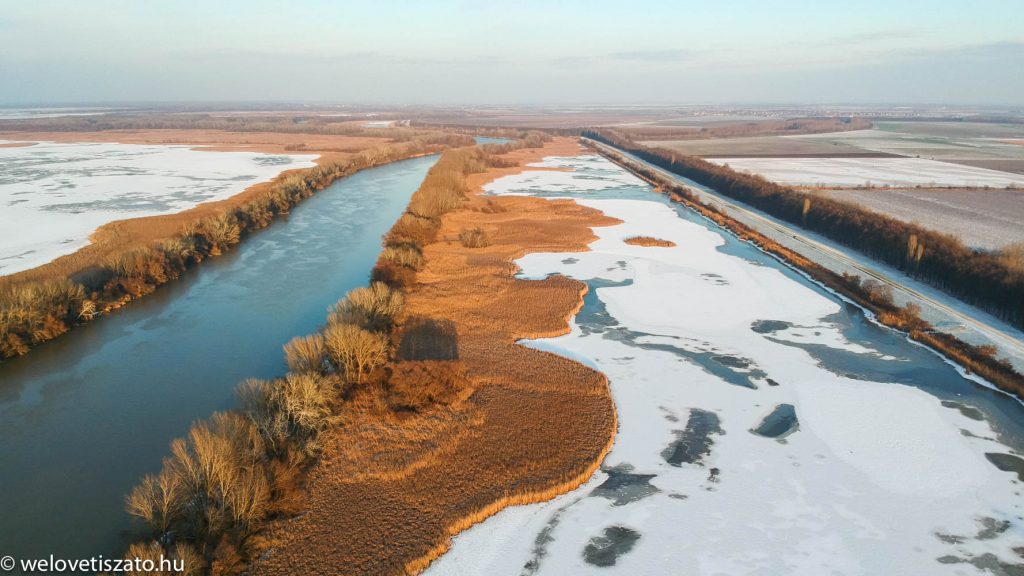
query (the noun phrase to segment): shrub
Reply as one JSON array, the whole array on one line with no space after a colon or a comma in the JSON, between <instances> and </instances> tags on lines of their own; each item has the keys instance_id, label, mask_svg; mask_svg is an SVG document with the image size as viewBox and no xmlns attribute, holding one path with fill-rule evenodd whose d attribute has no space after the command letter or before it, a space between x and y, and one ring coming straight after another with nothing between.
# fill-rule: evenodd
<instances>
[{"instance_id":1,"label":"shrub","mask_svg":"<svg viewBox=\"0 0 1024 576\"><path fill-rule=\"evenodd\" d=\"M211 246L210 255L218 255L240 241L241 231L236 217L232 214L221 214L221 215L204 219L200 223L198 230Z\"/></svg>"},{"instance_id":2,"label":"shrub","mask_svg":"<svg viewBox=\"0 0 1024 576\"><path fill-rule=\"evenodd\" d=\"M404 213L385 236L384 241L385 246L400 247L410 247L421 248L435 240L438 226L436 221L409 213Z\"/></svg>"},{"instance_id":3,"label":"shrub","mask_svg":"<svg viewBox=\"0 0 1024 576\"><path fill-rule=\"evenodd\" d=\"M323 337L319 334L295 337L284 346L286 360L289 370L296 373L313 372L322 372L325 367L325 349Z\"/></svg>"},{"instance_id":4,"label":"shrub","mask_svg":"<svg viewBox=\"0 0 1024 576\"><path fill-rule=\"evenodd\" d=\"M369 331L356 325L346 324L329 324L324 332L324 336L329 358L335 369L348 383L362 383L367 374L387 360L388 348L388 340L387 336Z\"/></svg>"},{"instance_id":5,"label":"shrub","mask_svg":"<svg viewBox=\"0 0 1024 576\"><path fill-rule=\"evenodd\" d=\"M390 330L404 306L404 298L402 294L382 282L373 282L370 286L353 289L341 300L332 307L328 322L342 324L354 324L369 330L379 332L385 332Z\"/></svg>"},{"instance_id":6,"label":"shrub","mask_svg":"<svg viewBox=\"0 0 1024 576\"><path fill-rule=\"evenodd\" d=\"M162 536L168 532L173 524L181 518L187 500L180 477L175 475L166 461L160 473L146 475L143 479L126 498L126 509L129 514L143 520L151 527L156 534Z\"/></svg>"},{"instance_id":7,"label":"shrub","mask_svg":"<svg viewBox=\"0 0 1024 576\"><path fill-rule=\"evenodd\" d=\"M87 298L83 285L69 280L62 279L37 282L0 282L0 359L27 353L30 347L63 333L77 320L93 315L96 305Z\"/></svg>"},{"instance_id":8,"label":"shrub","mask_svg":"<svg viewBox=\"0 0 1024 576\"><path fill-rule=\"evenodd\" d=\"M332 416L331 403L336 395L332 384L321 375L304 373L300 374L289 374L284 378L271 381L250 379L243 382L236 391L243 409L267 445L271 454L286 455L290 447L296 448L305 456L311 456L320 449L316 442L317 434L329 425Z\"/></svg>"},{"instance_id":9,"label":"shrub","mask_svg":"<svg viewBox=\"0 0 1024 576\"><path fill-rule=\"evenodd\" d=\"M186 439L175 439L171 445L172 455L164 465L180 479L184 499L182 524L186 533L208 542L217 541L222 534L230 529L244 534L256 527L265 514L269 497L269 488L263 463L264 445L260 433L250 420L240 414L232 412L220 412L213 415L210 419L193 424Z\"/></svg>"},{"instance_id":10,"label":"shrub","mask_svg":"<svg viewBox=\"0 0 1024 576\"><path fill-rule=\"evenodd\" d=\"M483 229L479 227L476 227L471 229L464 229L460 231L459 236L460 241L463 246L469 248L479 248L488 246L490 243L487 235Z\"/></svg>"},{"instance_id":11,"label":"shrub","mask_svg":"<svg viewBox=\"0 0 1024 576\"><path fill-rule=\"evenodd\" d=\"M390 262L378 262L371 271L371 280L375 282L381 282L393 288L398 289L411 286L415 283L416 271Z\"/></svg>"},{"instance_id":12,"label":"shrub","mask_svg":"<svg viewBox=\"0 0 1024 576\"><path fill-rule=\"evenodd\" d=\"M385 247L380 256L381 262L387 262L414 270L418 270L422 268L423 264L423 256L416 250L411 248L401 247Z\"/></svg>"}]
</instances>

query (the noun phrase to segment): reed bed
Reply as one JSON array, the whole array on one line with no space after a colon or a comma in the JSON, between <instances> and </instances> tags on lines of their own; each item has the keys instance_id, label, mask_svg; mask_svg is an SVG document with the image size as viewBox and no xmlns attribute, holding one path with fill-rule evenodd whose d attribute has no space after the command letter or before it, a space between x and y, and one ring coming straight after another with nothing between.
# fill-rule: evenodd
<instances>
[{"instance_id":1,"label":"reed bed","mask_svg":"<svg viewBox=\"0 0 1024 576\"><path fill-rule=\"evenodd\" d=\"M336 180L364 169L415 156L435 152L452 145L467 144L468 136L434 134L400 144L386 145L364 150L342 161L324 164L280 177L244 202L215 214L191 221L170 237L139 245L124 246L104 260L73 277L27 280L17 278L0 278L0 359L26 354L32 348L67 331L76 325L117 308L131 300L152 292L161 285L179 277L185 270L208 258L222 254L236 245L247 235L264 227L299 203ZM403 255L402 266L416 263L413 256ZM446 205L452 200L442 200L440 205Z\"/></svg>"},{"instance_id":2,"label":"reed bed","mask_svg":"<svg viewBox=\"0 0 1024 576\"><path fill-rule=\"evenodd\" d=\"M435 219L434 241L416 245L424 260L408 283L399 284L406 306L392 336L399 343L385 383L357 388L344 405L338 426L323 434L323 455L310 477L307 515L274 525L267 536L275 542L274 550L255 566L255 574L289 574L322 571L324 566L349 574L408 574L420 572L448 547L451 536L506 506L543 500L576 487L591 476L610 447L617 420L605 376L569 359L517 345L518 339L563 334L568 330L568 319L580 308L587 285L561 276L539 281L516 280L514 259L530 251L583 251L594 238L590 228L618 222L573 202L526 198L483 198L474 193L479 182L514 169L510 164L534 161L571 145L562 139L543 149L508 148L500 162L484 158L490 169L478 173L480 156L464 156L469 189L456 208ZM480 229L489 240L487 246L467 247L458 239L460 231ZM395 226L404 228L414 221L406 219ZM388 239L405 238L406 234L389 234Z\"/></svg>"},{"instance_id":3,"label":"reed bed","mask_svg":"<svg viewBox=\"0 0 1024 576\"><path fill-rule=\"evenodd\" d=\"M623 240L626 244L649 247L673 247L677 245L674 242L647 236L634 236Z\"/></svg>"}]
</instances>

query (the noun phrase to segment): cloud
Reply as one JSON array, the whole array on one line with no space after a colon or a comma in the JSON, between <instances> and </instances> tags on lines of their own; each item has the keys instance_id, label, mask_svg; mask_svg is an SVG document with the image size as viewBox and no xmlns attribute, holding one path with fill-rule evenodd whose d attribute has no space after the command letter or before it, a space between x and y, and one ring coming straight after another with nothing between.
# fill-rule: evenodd
<instances>
[{"instance_id":1,"label":"cloud","mask_svg":"<svg viewBox=\"0 0 1024 576\"><path fill-rule=\"evenodd\" d=\"M793 44L804 46L829 47L840 47L853 46L897 40L919 39L928 35L928 31L920 28L902 28L872 31L843 35L818 41L797 42Z\"/></svg>"},{"instance_id":2,"label":"cloud","mask_svg":"<svg viewBox=\"0 0 1024 576\"><path fill-rule=\"evenodd\" d=\"M660 62L674 62L691 59L700 52L697 51L684 49L667 49L663 50L650 50L618 52L607 55L609 58L621 60Z\"/></svg>"}]
</instances>

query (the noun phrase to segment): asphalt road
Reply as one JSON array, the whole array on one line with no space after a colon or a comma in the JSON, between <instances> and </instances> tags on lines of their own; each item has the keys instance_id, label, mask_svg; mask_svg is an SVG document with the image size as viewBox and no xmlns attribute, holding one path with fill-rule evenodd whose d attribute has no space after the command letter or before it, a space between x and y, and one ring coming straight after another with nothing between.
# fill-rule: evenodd
<instances>
[{"instance_id":1,"label":"asphalt road","mask_svg":"<svg viewBox=\"0 0 1024 576\"><path fill-rule=\"evenodd\" d=\"M869 264L865 256L851 253L813 238L797 228L788 226L743 205L731 201L720 195L689 185L679 176L642 160L624 151L588 139L584 139L600 150L615 152L627 160L657 173L694 192L706 203L715 206L730 216L794 250L808 258L827 266L825 259L829 259L862 276L891 287L898 301L912 301L926 309L931 309L966 329L982 336L984 341L974 338L967 339L975 343L989 343L994 345L1019 368L1024 364L1024 341L1004 328L982 319L988 315L981 312L976 316L962 311L973 307L963 303L953 306L912 287L897 276L888 274Z\"/></svg>"}]
</instances>

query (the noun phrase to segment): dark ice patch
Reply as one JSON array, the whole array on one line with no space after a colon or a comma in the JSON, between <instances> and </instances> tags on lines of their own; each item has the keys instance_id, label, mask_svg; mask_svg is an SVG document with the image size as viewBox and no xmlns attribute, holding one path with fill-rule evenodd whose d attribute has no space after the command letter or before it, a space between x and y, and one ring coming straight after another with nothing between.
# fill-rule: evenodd
<instances>
[{"instance_id":1,"label":"dark ice patch","mask_svg":"<svg viewBox=\"0 0 1024 576\"><path fill-rule=\"evenodd\" d=\"M946 400L941 401L941 405L945 407L958 410L962 415L973 420L980 421L984 421L985 417L983 413L975 407L966 405L955 401Z\"/></svg>"},{"instance_id":2,"label":"dark ice patch","mask_svg":"<svg viewBox=\"0 0 1024 576\"><path fill-rule=\"evenodd\" d=\"M793 323L777 320L757 320L751 324L751 330L760 334L768 334L787 329L793 326Z\"/></svg>"},{"instance_id":3,"label":"dark ice patch","mask_svg":"<svg viewBox=\"0 0 1024 576\"><path fill-rule=\"evenodd\" d=\"M637 474L632 472L633 468L630 464L623 464L618 466L602 469L609 477L591 492L590 496L602 497L613 501L613 506L620 506L634 502L659 492L658 488L650 484L650 480L654 478L657 474Z\"/></svg>"},{"instance_id":4,"label":"dark ice patch","mask_svg":"<svg viewBox=\"0 0 1024 576\"><path fill-rule=\"evenodd\" d=\"M640 533L631 529L620 526L611 526L604 529L603 535L591 538L584 549L583 556L586 562L594 566L606 567L615 565L619 557L631 551L640 537Z\"/></svg>"},{"instance_id":5,"label":"dark ice patch","mask_svg":"<svg viewBox=\"0 0 1024 576\"><path fill-rule=\"evenodd\" d=\"M758 426L750 430L751 433L761 436L781 440L799 429L799 421L796 414L794 405L788 404L779 404L774 408L772 412L765 417Z\"/></svg>"},{"instance_id":6,"label":"dark ice patch","mask_svg":"<svg viewBox=\"0 0 1024 576\"><path fill-rule=\"evenodd\" d=\"M673 430L675 438L660 454L671 465L680 467L684 464L694 464L703 465L703 458L711 453L711 447L714 442L712 436L724 434L720 426L720 419L716 413L695 408L690 410L690 415L685 430Z\"/></svg>"},{"instance_id":7,"label":"dark ice patch","mask_svg":"<svg viewBox=\"0 0 1024 576\"><path fill-rule=\"evenodd\" d=\"M1018 480L1024 482L1024 460L1017 456L1011 454L999 453L986 453L985 456L995 467L1002 471L1016 473Z\"/></svg>"}]
</instances>

